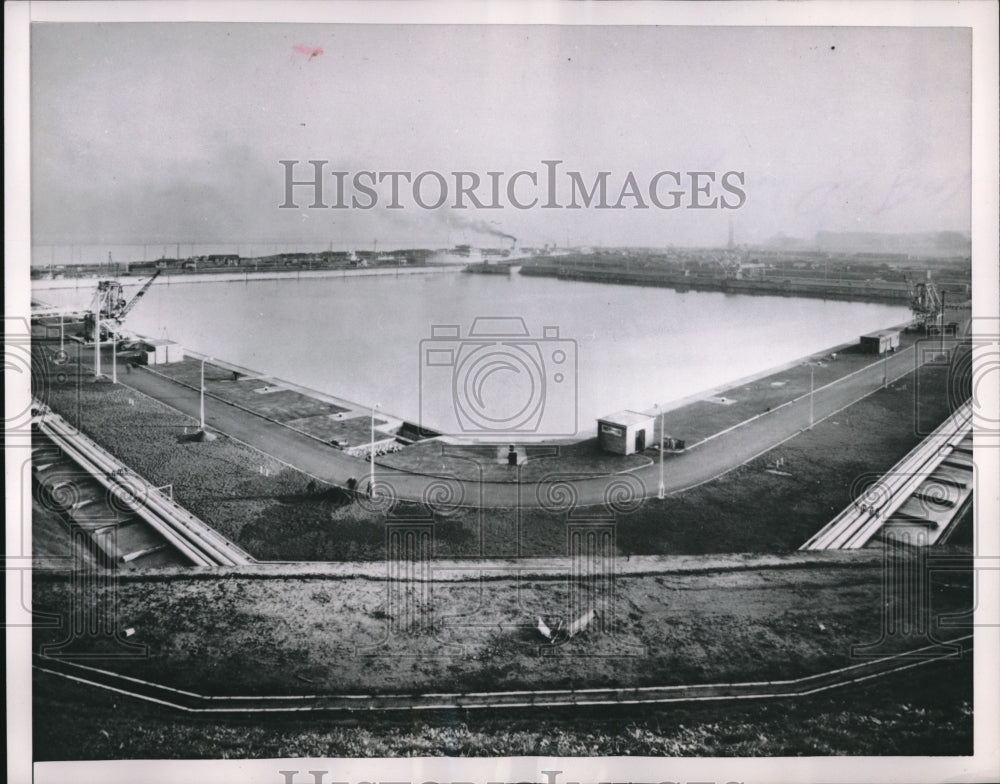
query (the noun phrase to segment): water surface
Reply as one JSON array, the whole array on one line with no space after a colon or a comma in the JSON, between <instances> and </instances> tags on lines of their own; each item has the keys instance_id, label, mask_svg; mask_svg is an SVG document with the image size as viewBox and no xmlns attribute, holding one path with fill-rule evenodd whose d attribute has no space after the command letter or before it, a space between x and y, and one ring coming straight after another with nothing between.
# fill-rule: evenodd
<instances>
[{"instance_id":1,"label":"water surface","mask_svg":"<svg viewBox=\"0 0 1000 784\"><path fill-rule=\"evenodd\" d=\"M519 428L563 435L576 428L582 436L594 433L596 417L622 409L648 409L858 338L860 334L904 322L910 314L903 306L828 300L697 292L539 278L446 274L154 285L128 317L126 327L145 335L175 339L192 349L367 405L377 401L385 412L448 430L489 427L488 415ZM468 331L477 317L522 317L530 336L495 351L470 342ZM55 289L39 295L53 304L86 304L90 293ZM435 325L447 325L460 336L431 339ZM461 397L467 416L459 421L453 403ZM558 327L558 339L545 337L545 327Z\"/></svg>"}]
</instances>

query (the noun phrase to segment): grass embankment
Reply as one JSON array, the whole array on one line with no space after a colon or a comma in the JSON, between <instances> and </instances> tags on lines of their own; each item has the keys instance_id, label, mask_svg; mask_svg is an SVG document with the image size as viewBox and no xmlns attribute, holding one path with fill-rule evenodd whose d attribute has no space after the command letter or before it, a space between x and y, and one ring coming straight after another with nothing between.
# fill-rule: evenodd
<instances>
[{"instance_id":1,"label":"grass embankment","mask_svg":"<svg viewBox=\"0 0 1000 784\"><path fill-rule=\"evenodd\" d=\"M149 645L148 659L103 662L101 666L202 693L248 694L479 691L519 689L683 684L792 678L849 665L852 645L879 641L883 626L883 598L881 558L876 553L848 563L816 563L806 568L770 568L702 573L635 575L615 580L614 594L602 593L600 580L582 588L577 600L604 610L588 631L562 646L548 646L534 628L539 615L553 623L568 612L570 587L567 575L530 579L508 573L464 581L391 584L383 579L274 577L263 579L235 576L212 580L176 576L167 581L133 578L118 586L118 623L136 630L130 641ZM932 613L961 612L970 605L970 576L934 576ZM73 585L65 580L35 580L33 599L35 609L59 614L68 610ZM917 647L913 634L893 639L886 652ZM37 631L37 642L59 642L59 630ZM99 654L101 640L86 642Z\"/></svg>"},{"instance_id":2,"label":"grass embankment","mask_svg":"<svg viewBox=\"0 0 1000 784\"><path fill-rule=\"evenodd\" d=\"M950 412L948 367L926 366L920 370L919 395L912 375L875 393L762 456L713 481L661 501L650 499L632 513L615 515L617 544L623 555L737 552L782 552L795 549L857 496L857 483L886 470L918 444L929 423L939 424ZM155 484L172 484L177 500L259 559L300 560L381 560L384 556L384 515L373 514L338 490L315 486L309 477L224 437L209 443L183 443L180 436L197 425L193 420L133 391L86 381L54 386L49 396L52 406L77 424L76 411L82 412L81 429ZM561 514L529 509L465 509L435 519L435 552L438 557L465 556L561 555L566 552L566 517ZM395 516L427 517L428 512L415 504L400 504L392 511ZM767 471L782 457L781 475ZM607 511L597 508L592 515L608 517Z\"/></svg>"},{"instance_id":3,"label":"grass embankment","mask_svg":"<svg viewBox=\"0 0 1000 784\"><path fill-rule=\"evenodd\" d=\"M369 525L370 530L350 530L334 547L313 549L319 541L335 541L328 536L332 513L348 504L347 494L337 489L318 486L309 476L224 436L209 442L194 442L184 439L197 429L197 421L126 387L83 380L79 386L72 382L54 386L47 396L52 407L131 468L157 485L172 485L175 500L260 559L302 558L327 559L353 559L375 548L385 539L381 526Z\"/></svg>"},{"instance_id":4,"label":"grass embankment","mask_svg":"<svg viewBox=\"0 0 1000 784\"><path fill-rule=\"evenodd\" d=\"M233 719L176 715L105 692L41 674L34 676L34 751L38 760L117 759L310 758L429 756L649 756L653 757L879 755L921 756L970 755L973 751L972 659L928 665L854 688L803 698L760 703L580 708L561 710L406 714L400 717L364 715L345 719L318 717Z\"/></svg>"}]
</instances>

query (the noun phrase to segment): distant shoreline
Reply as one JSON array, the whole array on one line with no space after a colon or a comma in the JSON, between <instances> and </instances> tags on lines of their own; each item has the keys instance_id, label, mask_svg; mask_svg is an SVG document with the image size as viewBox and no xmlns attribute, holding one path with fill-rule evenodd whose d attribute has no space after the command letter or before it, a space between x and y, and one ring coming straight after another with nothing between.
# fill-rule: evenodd
<instances>
[{"instance_id":1,"label":"distant shoreline","mask_svg":"<svg viewBox=\"0 0 1000 784\"><path fill-rule=\"evenodd\" d=\"M385 267L354 269L282 270L201 273L195 272L165 272L154 282L153 286L176 285L203 282L248 282L252 281L344 277L393 276L460 272L463 267L458 265L442 266L400 267ZM100 276L86 276L31 280L31 291L69 289L92 289ZM137 276L119 275L124 285L139 285L150 275L144 274Z\"/></svg>"}]
</instances>

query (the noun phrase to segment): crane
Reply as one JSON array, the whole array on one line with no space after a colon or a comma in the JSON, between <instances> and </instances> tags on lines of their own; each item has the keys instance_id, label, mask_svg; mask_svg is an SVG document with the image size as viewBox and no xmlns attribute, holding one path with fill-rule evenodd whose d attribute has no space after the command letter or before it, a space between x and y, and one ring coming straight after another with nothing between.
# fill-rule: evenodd
<instances>
[{"instance_id":1,"label":"crane","mask_svg":"<svg viewBox=\"0 0 1000 784\"><path fill-rule=\"evenodd\" d=\"M114 318L119 322L123 321L125 317L145 294L162 271L158 269L127 304L124 305Z\"/></svg>"},{"instance_id":2,"label":"crane","mask_svg":"<svg viewBox=\"0 0 1000 784\"><path fill-rule=\"evenodd\" d=\"M125 299L122 285L119 280L107 279L98 281L89 312L84 316L84 335L89 340L103 339L121 325L125 317L145 294L162 271L158 269L130 300ZM106 322L114 322L110 331L106 327ZM96 327L96 321L100 320L100 333Z\"/></svg>"},{"instance_id":3,"label":"crane","mask_svg":"<svg viewBox=\"0 0 1000 784\"><path fill-rule=\"evenodd\" d=\"M930 281L916 283L915 286L907 276L906 280L910 299L910 308L914 318L914 324L924 331L929 327L936 325L942 313L943 307L942 297L934 283Z\"/></svg>"}]
</instances>

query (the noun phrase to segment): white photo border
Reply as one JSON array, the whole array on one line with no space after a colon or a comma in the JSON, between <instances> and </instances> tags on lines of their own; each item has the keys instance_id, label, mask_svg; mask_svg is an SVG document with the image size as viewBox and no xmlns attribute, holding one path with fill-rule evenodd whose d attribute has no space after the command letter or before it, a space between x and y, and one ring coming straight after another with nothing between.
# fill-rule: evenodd
<instances>
[{"instance_id":1,"label":"white photo border","mask_svg":"<svg viewBox=\"0 0 1000 784\"><path fill-rule=\"evenodd\" d=\"M973 314L998 315L998 108L998 5L990 2L819 2L619 3L583 4L502 2L471 4L420 2L323 3L295 2L12 2L5 5L5 314L29 313L30 204L30 129L28 113L28 28L32 22L209 22L412 23L628 25L639 24L753 26L921 26L968 27L973 29L973 167L972 198ZM548 781L543 771L559 771L559 782L619 781L786 782L822 781L913 782L998 780L1000 766L997 743L1000 649L998 628L979 628L975 639L975 756L950 758L844 757L791 759L527 758L482 759L450 758L299 760L290 766L302 770L330 770L326 781L349 782L498 781ZM61 762L31 764L31 694L30 629L12 628L7 633L7 726L8 780L12 782L212 782L279 783L288 764L276 760ZM987 492L976 498L980 554L1000 554L997 528L981 524L999 519L996 485L986 484ZM6 374L6 410L25 410L27 379ZM997 622L996 583L981 587L983 598L976 620ZM10 496L19 481L7 475L7 535L18 528L20 499ZM19 613L17 574L7 573L7 618ZM986 476L1000 477L995 449L980 466Z\"/></svg>"}]
</instances>

